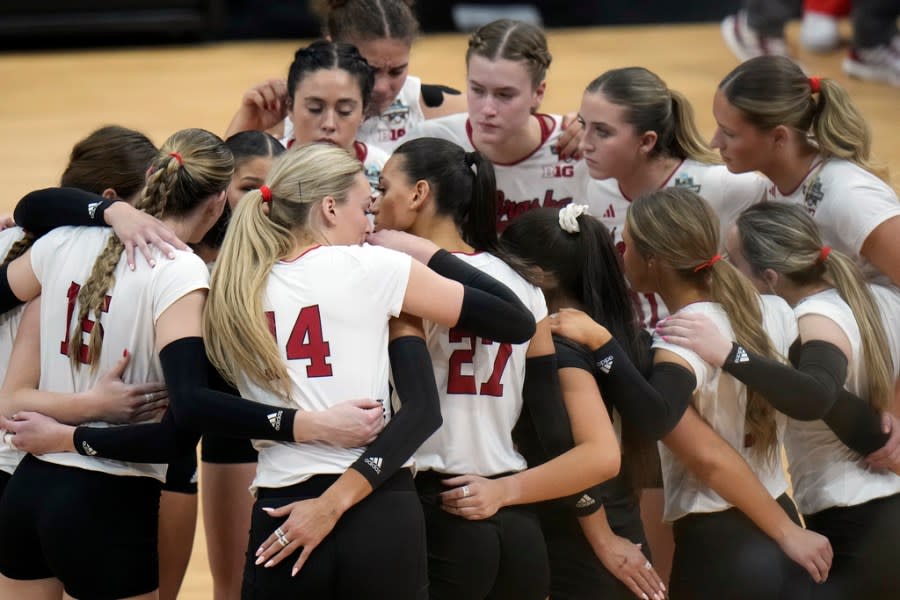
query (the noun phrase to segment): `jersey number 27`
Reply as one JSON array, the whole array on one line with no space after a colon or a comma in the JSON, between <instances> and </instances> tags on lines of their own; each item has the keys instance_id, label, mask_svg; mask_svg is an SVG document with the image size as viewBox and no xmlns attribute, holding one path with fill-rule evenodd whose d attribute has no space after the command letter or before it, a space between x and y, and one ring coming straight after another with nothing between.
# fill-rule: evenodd
<instances>
[{"instance_id":1,"label":"jersey number 27","mask_svg":"<svg viewBox=\"0 0 900 600\"><path fill-rule=\"evenodd\" d=\"M449 373L447 387L447 394L480 395L498 397L503 396L502 376L512 352L512 346L508 343L500 343L491 374L487 381L481 383L480 388L476 387L475 377L471 375L464 375L461 368L465 364L473 364L475 350L478 338L458 328L452 328L449 332L449 343L460 343L465 339L469 339L469 348L454 350L449 359ZM481 338L481 344L489 346L495 343L491 340Z\"/></svg>"}]
</instances>

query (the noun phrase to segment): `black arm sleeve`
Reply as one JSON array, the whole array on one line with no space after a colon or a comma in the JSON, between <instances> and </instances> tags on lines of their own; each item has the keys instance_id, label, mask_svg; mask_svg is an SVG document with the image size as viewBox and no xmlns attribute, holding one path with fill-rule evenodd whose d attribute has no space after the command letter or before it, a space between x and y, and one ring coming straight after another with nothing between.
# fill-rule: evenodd
<instances>
[{"instance_id":1,"label":"black arm sleeve","mask_svg":"<svg viewBox=\"0 0 900 600\"><path fill-rule=\"evenodd\" d=\"M821 340L812 340L801 345L796 342L791 349L791 358L796 368L756 354L734 343L722 369L761 394L779 411L794 419L807 421L822 419L842 442L856 452L867 454L881 447L888 437L881 432L880 415L865 401L843 389L848 365L845 354L834 345Z\"/></svg>"},{"instance_id":2,"label":"black arm sleeve","mask_svg":"<svg viewBox=\"0 0 900 600\"><path fill-rule=\"evenodd\" d=\"M688 369L672 363L660 363L653 366L649 379L644 378L614 338L593 352L597 367L596 374L601 393L612 401L622 416L647 438L658 440L666 436L677 425L690 403L697 379Z\"/></svg>"},{"instance_id":3,"label":"black arm sleeve","mask_svg":"<svg viewBox=\"0 0 900 600\"><path fill-rule=\"evenodd\" d=\"M465 286L463 301L457 326L472 334L499 342L514 343L523 343L531 339L535 332L536 326L532 313L509 288L487 274L461 260L444 250L438 250L428 263L429 268L441 275L459 282Z\"/></svg>"},{"instance_id":4,"label":"black arm sleeve","mask_svg":"<svg viewBox=\"0 0 900 600\"><path fill-rule=\"evenodd\" d=\"M0 314L3 314L25 303L14 294L10 286L8 276L8 265L3 265L0 269Z\"/></svg>"},{"instance_id":5,"label":"black arm sleeve","mask_svg":"<svg viewBox=\"0 0 900 600\"><path fill-rule=\"evenodd\" d=\"M170 409L178 426L191 430L247 439L261 439L293 442L293 424L297 409L281 408L244 399L237 396L212 389L219 377L207 358L202 338L190 337L174 341L160 351L159 356L170 398Z\"/></svg>"},{"instance_id":6,"label":"black arm sleeve","mask_svg":"<svg viewBox=\"0 0 900 600\"><path fill-rule=\"evenodd\" d=\"M425 105L430 108L440 107L443 103L445 94L456 95L460 95L460 91L454 88L442 85L434 84L422 84L420 93Z\"/></svg>"},{"instance_id":7,"label":"black arm sleeve","mask_svg":"<svg viewBox=\"0 0 900 600\"><path fill-rule=\"evenodd\" d=\"M75 188L47 188L29 193L20 200L14 211L14 221L22 228L39 236L55 228L63 226L107 226L103 214L114 202L92 193Z\"/></svg>"},{"instance_id":8,"label":"black arm sleeve","mask_svg":"<svg viewBox=\"0 0 900 600\"><path fill-rule=\"evenodd\" d=\"M177 427L171 410L167 410L161 422L111 427L102 427L80 426L76 428L74 436L75 448L81 455L96 456L118 460L142 463L161 463L168 462L194 451L200 436L199 432L184 429Z\"/></svg>"},{"instance_id":9,"label":"black arm sleeve","mask_svg":"<svg viewBox=\"0 0 900 600\"><path fill-rule=\"evenodd\" d=\"M374 489L395 473L442 424L439 397L434 377L432 362L423 338L412 336L404 336L391 341L389 345L389 355L392 369L394 386L402 405L386 427L351 467L364 476Z\"/></svg>"}]
</instances>

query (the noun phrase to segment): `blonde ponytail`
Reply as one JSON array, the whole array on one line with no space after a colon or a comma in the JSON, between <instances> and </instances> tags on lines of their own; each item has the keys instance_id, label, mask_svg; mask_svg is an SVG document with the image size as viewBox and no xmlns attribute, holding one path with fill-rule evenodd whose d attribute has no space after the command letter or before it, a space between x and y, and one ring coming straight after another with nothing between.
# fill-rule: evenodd
<instances>
[{"instance_id":1,"label":"blonde ponytail","mask_svg":"<svg viewBox=\"0 0 900 600\"><path fill-rule=\"evenodd\" d=\"M719 220L707 203L695 193L685 188L666 188L639 197L630 207L626 217L626 225L638 253L643 256L653 256L674 269L682 279L692 282L699 287L708 287L710 299L721 304L731 323L737 342L755 353L772 358L778 358L763 327L761 300L753 286L728 262L710 259L717 256L719 241ZM774 408L760 395L747 387L747 403L745 417L745 430L754 440L753 453L769 457L777 448L777 435Z\"/></svg>"},{"instance_id":2,"label":"blonde ponytail","mask_svg":"<svg viewBox=\"0 0 900 600\"><path fill-rule=\"evenodd\" d=\"M812 80L791 60L782 56L761 56L744 62L725 77L719 86L727 101L742 112L744 119L764 132L783 124L810 136L823 156L848 160L887 182L887 171L874 164L870 158L871 138L869 127L845 90L834 80L817 78Z\"/></svg>"},{"instance_id":3,"label":"blonde ponytail","mask_svg":"<svg viewBox=\"0 0 900 600\"><path fill-rule=\"evenodd\" d=\"M327 195L340 202L346 201L348 191L362 170L362 165L345 150L326 144L310 144L293 149L277 159L266 181L268 201L264 204L261 190L250 191L238 204L232 217L214 269L203 321L204 340L210 360L230 382L237 383L240 374L267 391L289 399L291 384L281 351L277 346L263 310L263 297L268 277L274 264L298 246L322 239L312 217L315 208Z\"/></svg>"},{"instance_id":4,"label":"blonde ponytail","mask_svg":"<svg viewBox=\"0 0 900 600\"><path fill-rule=\"evenodd\" d=\"M675 157L689 159L708 164L717 164L721 162L719 155L709 147L700 133L695 121L693 109L688 99L678 91L669 89L672 105L672 117L674 121L674 127L673 131L674 141L671 152Z\"/></svg>"},{"instance_id":5,"label":"blonde ponytail","mask_svg":"<svg viewBox=\"0 0 900 600\"><path fill-rule=\"evenodd\" d=\"M759 274L770 268L798 285L831 284L851 309L860 331L870 404L881 411L892 401L894 388L892 362L881 316L873 295L861 272L851 259L839 252L829 249L823 256L821 239L814 221L801 207L778 203L763 203L749 208L738 217L737 224L742 253L753 270Z\"/></svg>"}]
</instances>

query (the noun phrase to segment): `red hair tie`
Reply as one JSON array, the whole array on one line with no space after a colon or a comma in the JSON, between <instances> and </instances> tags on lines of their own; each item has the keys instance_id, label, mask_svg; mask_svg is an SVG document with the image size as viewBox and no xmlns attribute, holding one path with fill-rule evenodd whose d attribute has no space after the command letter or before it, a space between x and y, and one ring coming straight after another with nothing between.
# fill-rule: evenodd
<instances>
[{"instance_id":1,"label":"red hair tie","mask_svg":"<svg viewBox=\"0 0 900 600\"><path fill-rule=\"evenodd\" d=\"M180 153L173 151L168 154L168 156L173 157L176 159L180 166L183 166L184 164L183 158Z\"/></svg>"},{"instance_id":2,"label":"red hair tie","mask_svg":"<svg viewBox=\"0 0 900 600\"><path fill-rule=\"evenodd\" d=\"M821 248L817 261L818 263L824 263L830 254L832 250L832 248L826 245Z\"/></svg>"},{"instance_id":3,"label":"red hair tie","mask_svg":"<svg viewBox=\"0 0 900 600\"><path fill-rule=\"evenodd\" d=\"M272 193L269 187L263 184L259 189L261 193L262 198L262 202L265 204L270 203L272 199Z\"/></svg>"},{"instance_id":4,"label":"red hair tie","mask_svg":"<svg viewBox=\"0 0 900 600\"><path fill-rule=\"evenodd\" d=\"M810 88L812 94L816 94L820 92L820 81L821 81L820 77L814 76L808 78Z\"/></svg>"},{"instance_id":5,"label":"red hair tie","mask_svg":"<svg viewBox=\"0 0 900 600\"><path fill-rule=\"evenodd\" d=\"M722 258L720 254L716 254L711 258L707 261L703 262L694 268L694 272L698 272L705 269L710 268L715 264Z\"/></svg>"}]
</instances>

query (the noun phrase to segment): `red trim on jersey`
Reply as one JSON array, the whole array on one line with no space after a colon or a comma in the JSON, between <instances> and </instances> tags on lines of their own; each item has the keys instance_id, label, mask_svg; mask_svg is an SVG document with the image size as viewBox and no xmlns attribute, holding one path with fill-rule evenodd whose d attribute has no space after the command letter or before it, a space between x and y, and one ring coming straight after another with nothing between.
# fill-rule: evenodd
<instances>
[{"instance_id":1,"label":"red trim on jersey","mask_svg":"<svg viewBox=\"0 0 900 600\"><path fill-rule=\"evenodd\" d=\"M451 254L458 255L472 256L476 256L481 254L484 252L476 250L472 252L453 251Z\"/></svg>"},{"instance_id":2,"label":"red trim on jersey","mask_svg":"<svg viewBox=\"0 0 900 600\"><path fill-rule=\"evenodd\" d=\"M295 138L291 138L287 143L286 145L286 149L291 149L295 142L296 141Z\"/></svg>"},{"instance_id":3,"label":"red trim on jersey","mask_svg":"<svg viewBox=\"0 0 900 600\"><path fill-rule=\"evenodd\" d=\"M316 243L305 250L293 259L278 261L284 264L292 264L296 262L301 258L310 252L321 247L321 244Z\"/></svg>"},{"instance_id":4,"label":"red trim on jersey","mask_svg":"<svg viewBox=\"0 0 900 600\"><path fill-rule=\"evenodd\" d=\"M354 141L354 150L357 158L361 163L365 163L368 151L366 144L362 142L358 141Z\"/></svg>"},{"instance_id":5,"label":"red trim on jersey","mask_svg":"<svg viewBox=\"0 0 900 600\"><path fill-rule=\"evenodd\" d=\"M675 174L681 167L685 161L685 159L681 159L681 160L671 172L657 189L657 190L661 190L667 186L669 182ZM618 181L617 180L617 185L620 193L630 204L634 200L626 194L622 189Z\"/></svg>"},{"instance_id":6,"label":"red trim on jersey","mask_svg":"<svg viewBox=\"0 0 900 600\"><path fill-rule=\"evenodd\" d=\"M814 170L815 170L825 162L825 161L820 155L811 165L806 173L797 185L790 192L784 193L776 186L774 186L777 191L783 196L787 197L793 195L807 180Z\"/></svg>"},{"instance_id":7,"label":"red trim on jersey","mask_svg":"<svg viewBox=\"0 0 900 600\"><path fill-rule=\"evenodd\" d=\"M508 163L494 162L492 161L495 166L514 166L527 160L542 148L552 134L556 127L556 122L551 115L543 113L538 113L533 115L538 120L541 131L541 140L537 147L522 158L513 162ZM469 119L467 119L465 125L466 133L469 140L475 150L478 151L476 146L472 137L473 130Z\"/></svg>"}]
</instances>

